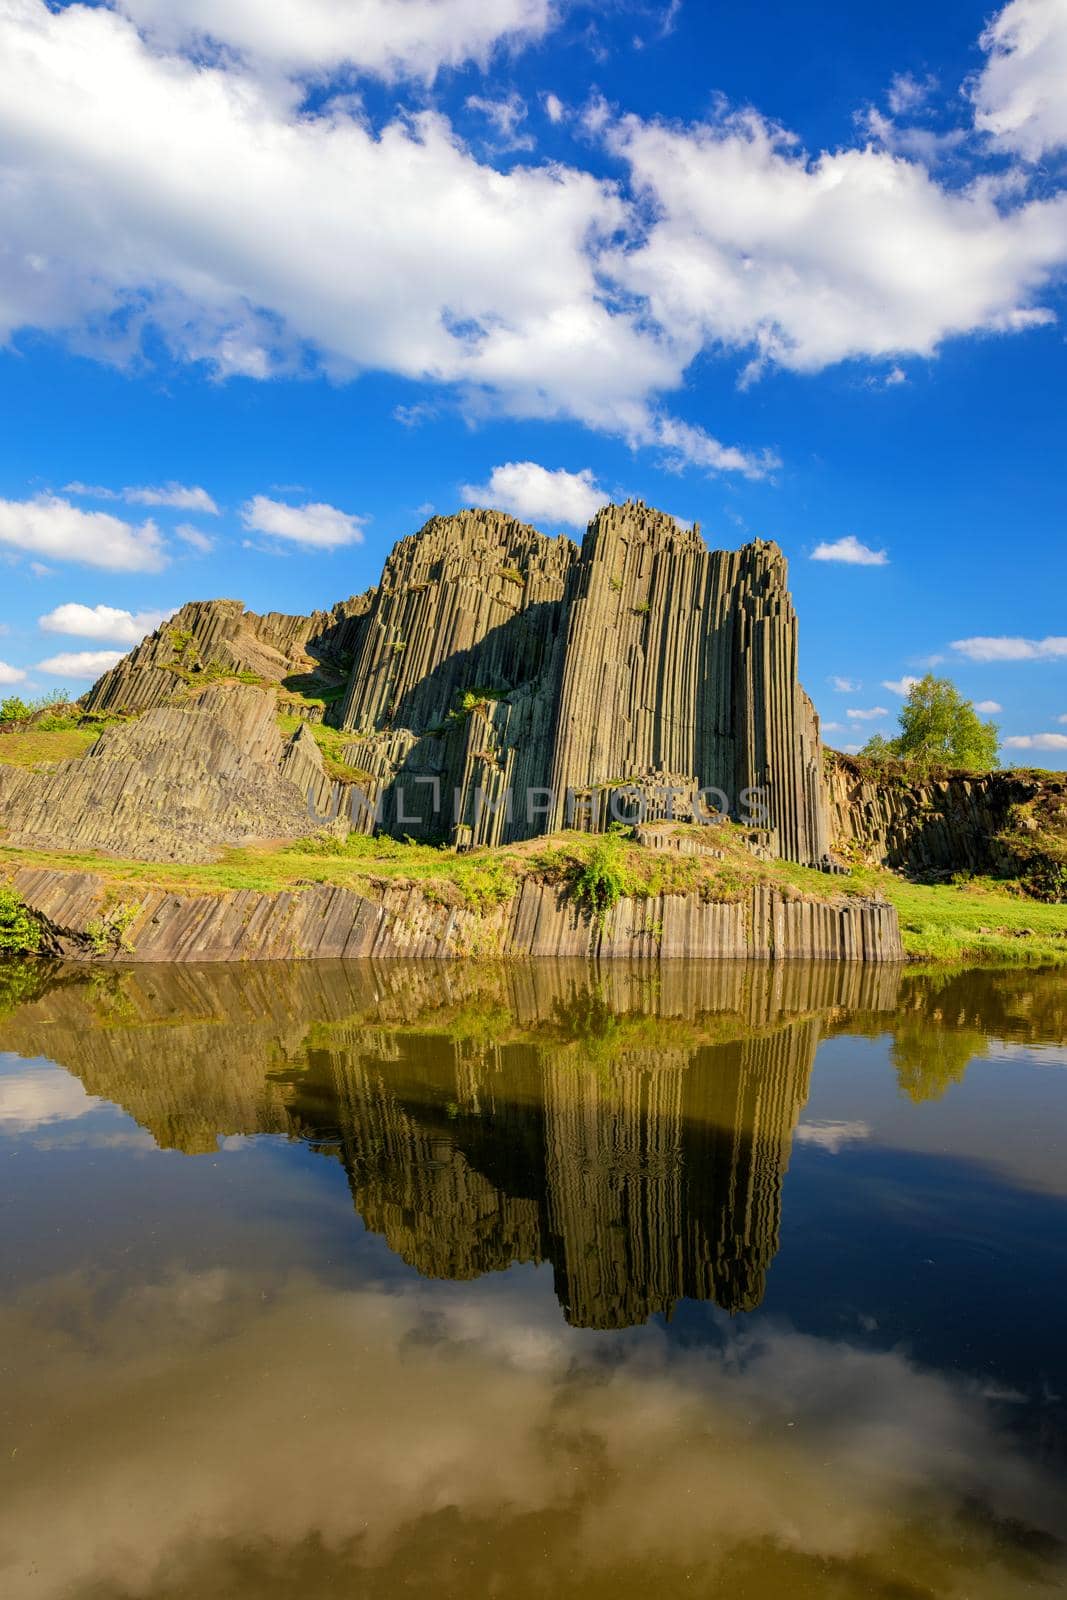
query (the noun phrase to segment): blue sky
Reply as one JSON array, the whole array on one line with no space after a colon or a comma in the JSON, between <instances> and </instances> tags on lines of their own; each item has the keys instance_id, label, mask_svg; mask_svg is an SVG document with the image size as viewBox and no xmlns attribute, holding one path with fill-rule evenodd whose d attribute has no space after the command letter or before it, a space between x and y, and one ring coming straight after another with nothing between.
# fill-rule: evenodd
<instances>
[{"instance_id":1,"label":"blue sky","mask_svg":"<svg viewBox=\"0 0 1067 1600\"><path fill-rule=\"evenodd\" d=\"M82 688L146 626L187 599L234 595L256 609L313 610L373 584L391 544L427 517L479 499L576 538L597 501L636 495L702 527L713 547L771 536L786 550L801 623L802 676L839 747L893 728L904 682L933 664L978 702L997 705L1006 761L1067 762L1067 348L1067 0L877 7L514 0L117 0L111 7L0 0L0 184L6 199L0 263L0 551L6 578L0 677L15 692Z\"/></svg>"}]
</instances>

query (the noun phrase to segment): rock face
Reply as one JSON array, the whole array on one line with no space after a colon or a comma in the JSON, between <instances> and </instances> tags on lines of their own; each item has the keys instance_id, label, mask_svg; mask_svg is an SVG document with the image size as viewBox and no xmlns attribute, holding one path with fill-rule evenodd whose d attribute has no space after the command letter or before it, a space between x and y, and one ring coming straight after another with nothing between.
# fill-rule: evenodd
<instances>
[{"instance_id":1,"label":"rock face","mask_svg":"<svg viewBox=\"0 0 1067 1600\"><path fill-rule=\"evenodd\" d=\"M1035 888L1053 892L1067 854L1067 781L1061 776L997 770L986 774L950 773L921 781L834 754L827 764L827 790L831 833L835 850L841 855L920 875L972 872L1032 880ZM1067 889L1063 881L1060 898Z\"/></svg>"},{"instance_id":2,"label":"rock face","mask_svg":"<svg viewBox=\"0 0 1067 1600\"><path fill-rule=\"evenodd\" d=\"M274 694L238 684L219 684L181 705L157 706L134 721L106 728L85 757L36 770L6 768L0 790L0 825L6 830L5 842L16 846L92 850L145 861L207 861L222 848L263 837L294 837L314 831L303 791L284 771L289 744L278 730Z\"/></svg>"},{"instance_id":3,"label":"rock face","mask_svg":"<svg viewBox=\"0 0 1067 1600\"><path fill-rule=\"evenodd\" d=\"M95 685L84 702L91 710L138 710L162 705L207 674L242 673L277 682L313 671L347 683L327 718L352 738L343 759L364 775L358 794L341 784L316 783L311 797L323 816L343 811L352 825L467 845L508 843L567 825L602 831L613 819L630 821L718 809L762 827L766 852L806 863L822 862L829 841L817 721L797 679L797 621L787 590L786 563L776 546L758 541L735 552L710 552L698 533L639 503L605 507L593 521L580 549L495 511L477 510L434 520L393 549L376 590L315 617L254 616L232 600L189 605Z\"/></svg>"},{"instance_id":4,"label":"rock face","mask_svg":"<svg viewBox=\"0 0 1067 1600\"><path fill-rule=\"evenodd\" d=\"M807 863L822 861L828 843L817 720L797 680L797 622L787 590L786 564L776 546L758 541L736 553L710 552L698 532L638 503L605 507L591 524L580 551L491 511L436 520L394 550L370 606L339 723L359 739L360 765L373 773L384 826L470 843L499 844L569 825L601 830L611 821L689 814L698 790L715 789L703 805L763 824L769 852Z\"/></svg>"},{"instance_id":5,"label":"rock face","mask_svg":"<svg viewBox=\"0 0 1067 1600\"><path fill-rule=\"evenodd\" d=\"M487 913L442 904L438 896L416 884L384 882L363 894L353 889L316 884L272 893L246 889L209 894L180 893L133 884L118 891L99 875L27 866L16 871L11 880L17 895L43 920L53 950L72 958L155 963L277 960L285 958L399 958L526 957L622 959L747 959L897 962L903 955L895 909L886 902L842 896L824 900L785 894L763 883L733 901L706 901L697 893L662 895L640 901L621 898L600 925L555 886L530 878L523 881L510 901ZM122 912L123 940L103 947L91 936L117 908Z\"/></svg>"},{"instance_id":6,"label":"rock face","mask_svg":"<svg viewBox=\"0 0 1067 1600\"><path fill-rule=\"evenodd\" d=\"M322 663L339 667L356 653L371 595L365 594L308 617L274 613L261 616L247 611L239 600L191 601L97 681L82 702L88 711L136 714L167 703L188 686L195 687L223 675L247 674L278 684L288 676L309 673Z\"/></svg>"}]
</instances>

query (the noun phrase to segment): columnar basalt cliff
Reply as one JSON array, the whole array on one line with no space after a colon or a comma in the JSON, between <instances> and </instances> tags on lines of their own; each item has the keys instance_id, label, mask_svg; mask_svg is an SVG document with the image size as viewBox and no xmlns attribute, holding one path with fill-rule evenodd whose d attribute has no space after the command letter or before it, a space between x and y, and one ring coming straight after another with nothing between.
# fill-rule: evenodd
<instances>
[{"instance_id":1,"label":"columnar basalt cliff","mask_svg":"<svg viewBox=\"0 0 1067 1600\"><path fill-rule=\"evenodd\" d=\"M299 767L300 787L289 774L297 755L295 745L278 731L274 695L244 684L217 683L179 704L158 705L134 720L107 727L86 756L37 770L9 769L0 788L0 821L7 844L93 850L150 861L205 861L213 858L221 847L264 836L296 837L313 831L302 785L311 768Z\"/></svg>"},{"instance_id":2,"label":"columnar basalt cliff","mask_svg":"<svg viewBox=\"0 0 1067 1600\"><path fill-rule=\"evenodd\" d=\"M312 799L322 815L344 811L354 826L392 831L469 845L507 843L568 825L600 831L616 821L720 809L762 825L768 852L808 864L823 860L828 842L817 720L797 677L797 620L788 594L786 563L775 545L758 541L736 552L710 552L699 533L639 503L605 507L594 519L580 549L495 511L476 510L436 519L394 547L376 589L312 618L248 614L235 600L190 604L95 685L84 702L93 711L137 711L159 706L222 673L284 684L314 678L335 691L327 719L352 737L344 756L364 777L358 797L341 783L317 784Z\"/></svg>"},{"instance_id":3,"label":"columnar basalt cliff","mask_svg":"<svg viewBox=\"0 0 1067 1600\"><path fill-rule=\"evenodd\" d=\"M835 852L845 860L857 859L927 878L959 873L976 873L1021 880L1042 896L1067 894L1067 778L1060 774L1005 770L982 773L950 771L918 777L893 764L879 766L833 752L827 759L827 792L831 838Z\"/></svg>"},{"instance_id":4,"label":"columnar basalt cliff","mask_svg":"<svg viewBox=\"0 0 1067 1600\"><path fill-rule=\"evenodd\" d=\"M682 529L673 519L639 505L607 506L591 524L569 584L550 783L555 796L554 826L564 823L566 792L601 789L621 777L679 787L685 797L705 786L723 792L710 803L738 813L757 789L766 807L778 854L802 862L820 861L827 848L817 720L798 682L796 617L788 594L786 564L777 546L759 540L736 552L710 552L696 529Z\"/></svg>"},{"instance_id":5,"label":"columnar basalt cliff","mask_svg":"<svg viewBox=\"0 0 1067 1600\"><path fill-rule=\"evenodd\" d=\"M95 683L82 702L92 712L137 713L172 702L185 691L221 677L242 675L274 683L322 669L338 674L358 650L373 591L337 604L330 612L317 612L308 617L276 613L261 616L247 611L241 601L225 599L188 603Z\"/></svg>"},{"instance_id":6,"label":"columnar basalt cliff","mask_svg":"<svg viewBox=\"0 0 1067 1600\"><path fill-rule=\"evenodd\" d=\"M641 901L623 896L601 922L592 917L558 886L529 877L518 884L511 898L487 912L450 904L430 885L381 881L363 890L310 883L274 893L251 888L199 894L131 884L119 891L100 874L26 865L12 873L11 886L42 924L47 949L60 955L125 963L253 961L374 957L436 959L521 956L610 960L699 958L897 962L903 958L897 914L887 902L842 895L816 899L758 883L741 896L716 901L693 891L660 894ZM121 938L107 941L116 911L122 914Z\"/></svg>"},{"instance_id":7,"label":"columnar basalt cliff","mask_svg":"<svg viewBox=\"0 0 1067 1600\"><path fill-rule=\"evenodd\" d=\"M0 769L0 830L19 849L88 850L150 863L213 862L226 846L277 846L319 833L380 832L458 847L514 845L565 827L603 833L613 821L637 824L681 819L742 821L748 850L760 858L829 866L826 782L816 716L798 681L797 623L780 550L759 540L735 552L710 552L697 529L634 501L598 512L579 547L491 510L434 519L393 548L377 588L309 617L250 613L236 600L189 603L94 685L82 704L104 727L88 754L50 767ZM694 889L618 898L607 916L584 915L549 876L517 874L512 899L483 917L409 883L330 888L301 883L283 891L169 892L161 885L120 896L128 937L107 955L153 960L474 953L749 956L900 959L895 913L884 903L744 881L713 895ZM42 862L17 873L19 891L47 925L53 947L76 955L116 898L93 873L63 874Z\"/></svg>"}]
</instances>

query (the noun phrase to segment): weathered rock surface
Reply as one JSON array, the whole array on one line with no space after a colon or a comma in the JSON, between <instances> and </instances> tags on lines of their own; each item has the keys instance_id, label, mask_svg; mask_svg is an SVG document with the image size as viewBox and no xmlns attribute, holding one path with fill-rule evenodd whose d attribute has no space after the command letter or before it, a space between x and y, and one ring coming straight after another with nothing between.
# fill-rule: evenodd
<instances>
[{"instance_id":1,"label":"weathered rock surface","mask_svg":"<svg viewBox=\"0 0 1067 1600\"><path fill-rule=\"evenodd\" d=\"M309 818L303 784L314 763L301 745L300 786L285 774L286 741L278 729L274 694L249 686L220 683L182 706L157 706L134 721L106 728L85 757L36 770L0 768L0 822L7 844L28 847L93 850L145 861L203 861L215 858L220 848L264 837L295 837L314 831L316 824Z\"/></svg>"},{"instance_id":2,"label":"weathered rock surface","mask_svg":"<svg viewBox=\"0 0 1067 1600\"><path fill-rule=\"evenodd\" d=\"M245 673L279 684L288 676L307 674L324 664L345 671L358 650L371 597L369 592L307 617L276 613L258 615L247 611L241 601L223 599L188 603L95 683L82 702L89 711L134 713L167 704L188 689L219 675Z\"/></svg>"},{"instance_id":3,"label":"weathered rock surface","mask_svg":"<svg viewBox=\"0 0 1067 1600\"><path fill-rule=\"evenodd\" d=\"M94 685L83 702L90 712L143 713L178 707L203 716L202 684L243 675L274 686L308 679L338 695L326 718L352 737L338 752L359 783L329 777L310 740L298 740L279 756L285 781L297 784L322 817L340 816L352 826L472 845L512 842L567 825L602 831L612 821L690 815L695 802L760 826L762 854L822 863L829 835L817 722L797 679L797 624L778 547L758 541L737 552L710 552L698 532L636 502L601 510L579 548L496 511L474 510L436 519L394 547L377 588L312 617L249 613L235 600L190 603ZM6 822L19 840L57 837L63 814L79 840L101 839L102 829L76 816L91 801L70 765L43 782L7 782ZM99 753L116 762L122 749L141 760L139 741L108 736ZM290 693L285 708L322 717L323 698L307 709ZM254 832L278 830L276 809L267 808ZM145 848L170 854L146 827ZM172 722L145 735L154 750Z\"/></svg>"},{"instance_id":4,"label":"weathered rock surface","mask_svg":"<svg viewBox=\"0 0 1067 1600\"><path fill-rule=\"evenodd\" d=\"M831 835L838 854L920 875L970 872L1011 877L1024 876L1057 863L1042 856L1040 832L1062 845L1067 828L1067 780L1057 776L1004 770L981 774L956 772L920 781L890 768L882 770L833 752L827 763L827 790Z\"/></svg>"},{"instance_id":5,"label":"weathered rock surface","mask_svg":"<svg viewBox=\"0 0 1067 1600\"><path fill-rule=\"evenodd\" d=\"M706 901L695 893L656 896L645 900L620 899L600 926L554 885L525 878L510 901L486 913L443 904L417 884L385 882L366 895L351 889L316 884L275 893L246 890L208 894L182 894L136 885L118 891L99 875L29 867L18 869L11 880L16 893L45 922L53 950L70 957L142 962L202 962L321 958L596 957L600 959L804 959L879 962L903 959L896 910L885 902L841 896L826 900L786 895L764 884L733 901ZM118 907L123 913L123 942L102 948L88 936Z\"/></svg>"},{"instance_id":6,"label":"weathered rock surface","mask_svg":"<svg viewBox=\"0 0 1067 1600\"><path fill-rule=\"evenodd\" d=\"M613 820L669 816L705 787L720 791L707 806L764 822L768 852L804 862L821 862L828 843L817 720L797 680L797 622L788 593L786 563L775 545L756 541L737 553L710 552L698 532L638 503L607 507L594 518L580 550L491 511L435 520L394 550L370 606L361 654L354 664L340 725L361 738L359 764L373 772L385 827L479 844L507 843L569 824L601 831ZM387 740L393 756L381 762Z\"/></svg>"}]
</instances>

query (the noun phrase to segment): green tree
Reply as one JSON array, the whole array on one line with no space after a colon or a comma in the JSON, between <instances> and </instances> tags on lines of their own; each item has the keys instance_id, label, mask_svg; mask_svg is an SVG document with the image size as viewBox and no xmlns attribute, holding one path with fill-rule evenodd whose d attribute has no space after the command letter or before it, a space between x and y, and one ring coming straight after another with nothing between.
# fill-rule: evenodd
<instances>
[{"instance_id":1,"label":"green tree","mask_svg":"<svg viewBox=\"0 0 1067 1600\"><path fill-rule=\"evenodd\" d=\"M899 717L901 733L891 741L875 734L860 753L876 760L896 758L921 769L937 765L985 771L998 766L998 728L994 722L980 720L972 703L961 695L950 680L927 674L911 687Z\"/></svg>"},{"instance_id":2,"label":"green tree","mask_svg":"<svg viewBox=\"0 0 1067 1600\"><path fill-rule=\"evenodd\" d=\"M0 888L0 957L33 954L38 951L41 941L41 927L36 917L9 887L4 886Z\"/></svg>"}]
</instances>

